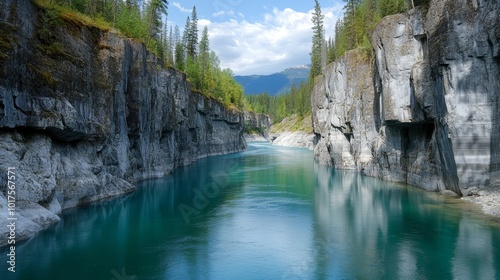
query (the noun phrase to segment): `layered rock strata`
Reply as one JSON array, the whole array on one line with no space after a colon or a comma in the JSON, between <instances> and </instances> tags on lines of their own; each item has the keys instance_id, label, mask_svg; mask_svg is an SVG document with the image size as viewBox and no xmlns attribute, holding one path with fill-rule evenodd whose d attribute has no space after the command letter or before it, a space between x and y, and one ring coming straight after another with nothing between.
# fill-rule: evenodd
<instances>
[{"instance_id":1,"label":"layered rock strata","mask_svg":"<svg viewBox=\"0 0 500 280\"><path fill-rule=\"evenodd\" d=\"M269 133L271 125L271 118L267 115L254 113L254 112L244 111L245 134L245 138L249 141L265 141L269 140Z\"/></svg>"},{"instance_id":2,"label":"layered rock strata","mask_svg":"<svg viewBox=\"0 0 500 280\"><path fill-rule=\"evenodd\" d=\"M243 137L244 122L243 113L226 108L220 103L192 90L184 74L174 69L164 68L155 55L147 51L142 43L125 38L121 35L90 26L71 18L62 18L38 7L28 0L8 0L0 2L0 117L0 220L4 223L7 217L7 167L15 168L17 235L18 242L59 220L57 214L63 209L135 190L134 182L144 179L165 176L178 166L185 165L205 156L241 151L247 146ZM0 246L5 245L8 227L0 226Z\"/></svg>"},{"instance_id":3,"label":"layered rock strata","mask_svg":"<svg viewBox=\"0 0 500 280\"><path fill-rule=\"evenodd\" d=\"M471 187L482 188L497 180L500 174L500 127L499 123L500 71L500 2L476 0L469 1L434 0L427 11L417 8L405 13L384 18L374 30L372 41L375 59L371 60L359 50L348 52L345 56L328 66L322 78L317 83L312 97L314 130L318 140L314 153L320 162L342 168L356 169L367 175L418 186L425 189L439 191L450 190L458 194L467 194Z\"/></svg>"}]
</instances>

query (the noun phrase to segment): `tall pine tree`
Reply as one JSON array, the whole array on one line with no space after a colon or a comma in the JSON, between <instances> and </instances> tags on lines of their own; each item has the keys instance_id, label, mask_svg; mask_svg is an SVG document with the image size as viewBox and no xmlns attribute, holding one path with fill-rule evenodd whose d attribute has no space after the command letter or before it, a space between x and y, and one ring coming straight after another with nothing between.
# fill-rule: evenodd
<instances>
[{"instance_id":1,"label":"tall pine tree","mask_svg":"<svg viewBox=\"0 0 500 280\"><path fill-rule=\"evenodd\" d=\"M186 20L186 22L182 38L183 52L183 58L185 61L186 57L186 53L188 48L188 45L190 34L191 19L189 15Z\"/></svg>"},{"instance_id":2,"label":"tall pine tree","mask_svg":"<svg viewBox=\"0 0 500 280\"><path fill-rule=\"evenodd\" d=\"M197 28L198 21L197 17L196 6L193 6L191 18L191 21L189 25L187 44L187 51L188 57L195 59L193 58L195 58L197 54L198 38L198 26Z\"/></svg>"},{"instance_id":3,"label":"tall pine tree","mask_svg":"<svg viewBox=\"0 0 500 280\"><path fill-rule=\"evenodd\" d=\"M149 22L148 27L148 39L153 39L156 41L158 41L162 26L162 16L163 14L167 15L168 4L168 0L151 0L148 9L148 18Z\"/></svg>"},{"instance_id":4,"label":"tall pine tree","mask_svg":"<svg viewBox=\"0 0 500 280\"><path fill-rule=\"evenodd\" d=\"M324 24L323 26L324 17L322 14L320 5L318 1L319 0L315 0L315 7L314 11L312 15L313 29L312 45L311 58L311 67L310 76L313 78L321 74L322 72L321 66L322 64L322 51L324 39Z\"/></svg>"},{"instance_id":5,"label":"tall pine tree","mask_svg":"<svg viewBox=\"0 0 500 280\"><path fill-rule=\"evenodd\" d=\"M184 48L182 42L178 42L175 47L175 67L180 70L183 71L184 69Z\"/></svg>"},{"instance_id":6,"label":"tall pine tree","mask_svg":"<svg viewBox=\"0 0 500 280\"><path fill-rule=\"evenodd\" d=\"M207 83L208 73L210 66L210 51L208 33L208 28L206 25L203 30L201 40L199 46L199 54L198 58L200 65L200 69L201 73L200 76L201 82L201 86L202 90L206 90L207 89L206 85Z\"/></svg>"}]
</instances>

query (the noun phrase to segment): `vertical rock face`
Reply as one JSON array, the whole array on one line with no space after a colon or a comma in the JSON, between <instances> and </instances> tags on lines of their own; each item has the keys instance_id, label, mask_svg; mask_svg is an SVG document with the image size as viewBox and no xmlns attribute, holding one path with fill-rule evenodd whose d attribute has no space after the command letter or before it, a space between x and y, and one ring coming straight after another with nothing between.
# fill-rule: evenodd
<instances>
[{"instance_id":1,"label":"vertical rock face","mask_svg":"<svg viewBox=\"0 0 500 280\"><path fill-rule=\"evenodd\" d=\"M435 75L435 91L446 110L442 120L449 126L449 137L452 143L460 186L464 188L470 186L482 186L499 179L500 163L500 127L499 123L500 73L500 2L494 1L474 0L476 1L446 1L443 5L443 13L440 18L440 22L431 21L425 22L425 27L432 35L429 41L429 58L432 70Z\"/></svg>"},{"instance_id":2,"label":"vertical rock face","mask_svg":"<svg viewBox=\"0 0 500 280\"><path fill-rule=\"evenodd\" d=\"M138 180L166 175L178 166L188 164L205 156L240 151L247 146L243 137L244 118L242 113L228 109L218 102L192 91L184 74L173 69L164 69L155 56L147 51L142 43L123 38L119 35L67 19L62 19L35 6L29 0L15 1L8 0L0 2L0 119L0 166L4 173L0 177L0 206L7 209L6 174L7 167L16 167L16 192L18 221L17 240L27 238L43 228L59 220L56 214L62 209L134 190L132 183ZM0 230L0 246L5 244L7 235L5 225ZM8 211L0 211L0 219L5 220Z\"/></svg>"},{"instance_id":3,"label":"vertical rock face","mask_svg":"<svg viewBox=\"0 0 500 280\"><path fill-rule=\"evenodd\" d=\"M500 3L496 1L453 1L437 0L432 2L427 14L418 8L403 14L386 17L376 27L372 39L375 57L374 62L359 58L359 50L350 52L329 66L321 80L317 82L313 95L313 123L318 142L315 148L315 154L319 161L336 167L357 169L367 175L411 184L430 190L451 190L459 194L471 187L482 187L499 178L500 156L499 104L500 86Z\"/></svg>"},{"instance_id":4,"label":"vertical rock face","mask_svg":"<svg viewBox=\"0 0 500 280\"><path fill-rule=\"evenodd\" d=\"M264 139L269 139L269 132L271 125L271 121L268 115L253 113L255 112L244 111L245 132L250 138L252 134L257 134Z\"/></svg>"},{"instance_id":5,"label":"vertical rock face","mask_svg":"<svg viewBox=\"0 0 500 280\"><path fill-rule=\"evenodd\" d=\"M372 162L371 142L377 134L375 128L376 123L374 117L374 99L373 80L371 76L373 68L369 58L361 50L354 50L348 52L341 58L327 68L323 77L317 80L313 91L312 102L313 111L312 115L314 132L317 137L317 143L314 150L316 158L322 163L332 165L338 168L350 169L361 168Z\"/></svg>"}]
</instances>

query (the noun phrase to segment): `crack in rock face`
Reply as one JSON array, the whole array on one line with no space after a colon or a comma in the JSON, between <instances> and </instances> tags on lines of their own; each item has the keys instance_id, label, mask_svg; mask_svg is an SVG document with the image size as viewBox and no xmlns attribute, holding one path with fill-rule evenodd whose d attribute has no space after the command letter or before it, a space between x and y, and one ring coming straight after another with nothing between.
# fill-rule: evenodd
<instances>
[{"instance_id":1,"label":"crack in rock face","mask_svg":"<svg viewBox=\"0 0 500 280\"><path fill-rule=\"evenodd\" d=\"M426 15L420 7L401 14L384 17L373 31L374 63L369 59L359 59L363 55L357 50L349 51L327 68L322 79L316 84L312 95L314 131L319 139L315 147L315 156L320 162L340 168L356 169L364 174L392 181L402 182L445 194L468 194L467 188L485 188L500 177L500 132L498 100L500 94L498 52L500 43L499 4L494 1L475 1L475 5L469 5L463 1L433 1ZM346 137L342 127L350 127L353 133Z\"/></svg>"},{"instance_id":2,"label":"crack in rock face","mask_svg":"<svg viewBox=\"0 0 500 280\"><path fill-rule=\"evenodd\" d=\"M25 239L59 220L57 214L63 209L133 191L138 180L165 176L177 167L207 156L241 151L247 146L243 137L244 123L243 113L225 107L220 103L193 91L184 74L172 68L164 68L155 56L147 51L143 44L93 27L81 26L71 21L52 26L43 11L28 0L0 2L0 24L12 46L8 51L7 59L1 58L0 79L0 165L3 170L14 166L19 172L17 192L19 201L19 227L18 240ZM5 183L0 188L0 207L6 207ZM0 246L7 244L5 228L0 230ZM2 182L7 182L2 173Z\"/></svg>"}]
</instances>

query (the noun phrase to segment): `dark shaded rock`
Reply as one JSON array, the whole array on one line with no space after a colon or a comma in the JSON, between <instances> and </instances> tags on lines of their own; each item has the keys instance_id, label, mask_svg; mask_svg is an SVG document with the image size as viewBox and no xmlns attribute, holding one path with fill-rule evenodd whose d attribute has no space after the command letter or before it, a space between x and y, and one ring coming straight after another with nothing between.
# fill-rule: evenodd
<instances>
[{"instance_id":1,"label":"dark shaded rock","mask_svg":"<svg viewBox=\"0 0 500 280\"><path fill-rule=\"evenodd\" d=\"M19 212L24 218L19 221L23 234L18 234L18 240L28 237L58 220L56 213L63 209L135 190L134 182L144 179L164 176L177 167L207 156L241 151L246 145L243 135L244 123L243 113L226 108L220 103L193 91L184 74L174 69L163 67L157 57L147 51L143 44L90 26L83 26L72 21L50 17L44 10L33 5L32 1L1 1L0 6L1 27L10 27L4 38L12 47L0 49L0 170L15 167L18 174L16 181ZM6 173L2 171L0 178L0 192L6 193ZM0 246L6 242L6 228L0 230ZM8 201L1 195L0 206L6 207Z\"/></svg>"}]
</instances>

